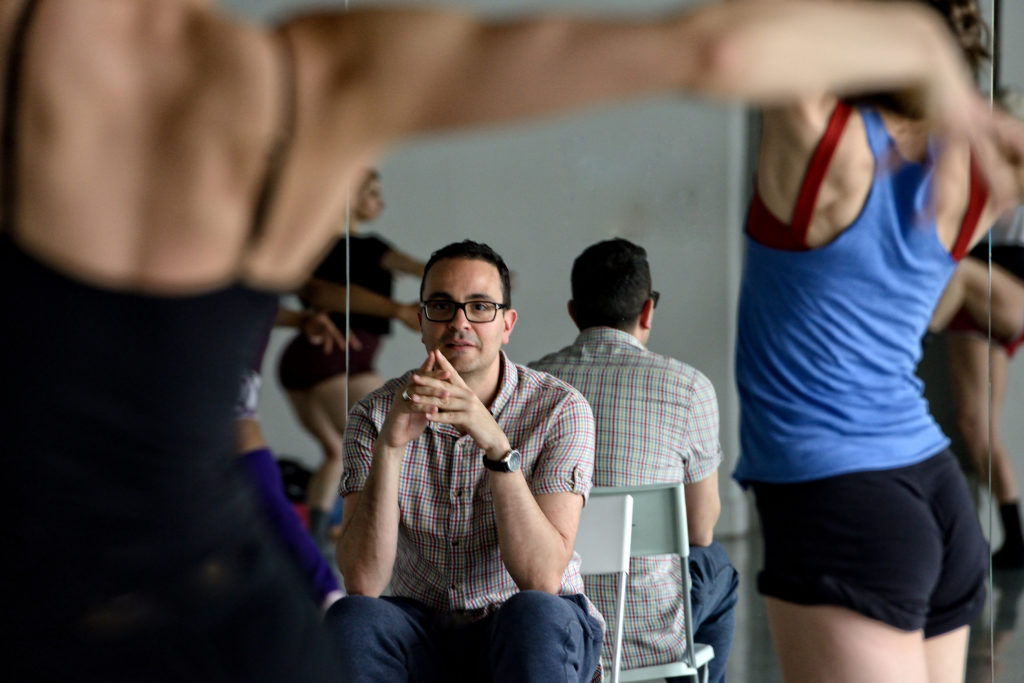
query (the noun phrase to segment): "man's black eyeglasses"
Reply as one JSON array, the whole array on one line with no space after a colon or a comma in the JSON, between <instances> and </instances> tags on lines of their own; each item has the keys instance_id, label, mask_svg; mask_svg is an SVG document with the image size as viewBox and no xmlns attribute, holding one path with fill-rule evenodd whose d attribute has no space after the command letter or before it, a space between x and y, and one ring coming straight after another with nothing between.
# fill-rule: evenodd
<instances>
[{"instance_id":1,"label":"man's black eyeglasses","mask_svg":"<svg viewBox=\"0 0 1024 683\"><path fill-rule=\"evenodd\" d=\"M650 293L650 298L653 302L653 308L656 308L660 298L660 292L653 289Z\"/></svg>"},{"instance_id":2,"label":"man's black eyeglasses","mask_svg":"<svg viewBox=\"0 0 1024 683\"><path fill-rule=\"evenodd\" d=\"M498 310L507 308L506 304L485 300L475 300L460 302L444 299L436 299L421 302L421 307L427 320L434 322L448 322L454 319L460 308L468 321L478 323L485 323L494 321L497 315Z\"/></svg>"}]
</instances>

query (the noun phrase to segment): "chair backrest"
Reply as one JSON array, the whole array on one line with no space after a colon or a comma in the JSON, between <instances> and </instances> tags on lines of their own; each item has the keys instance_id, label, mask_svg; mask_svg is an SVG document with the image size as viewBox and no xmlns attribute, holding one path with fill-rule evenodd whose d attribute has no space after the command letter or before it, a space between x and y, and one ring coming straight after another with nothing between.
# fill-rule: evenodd
<instances>
[{"instance_id":1,"label":"chair backrest","mask_svg":"<svg viewBox=\"0 0 1024 683\"><path fill-rule=\"evenodd\" d=\"M608 677L611 683L617 683L621 659L626 580L628 574L631 538L633 526L633 498L628 493L590 498L582 513L576 536L575 549L581 559L580 572L585 575L600 574L614 574L616 578L616 610L613 633L611 667Z\"/></svg>"},{"instance_id":2,"label":"chair backrest","mask_svg":"<svg viewBox=\"0 0 1024 683\"><path fill-rule=\"evenodd\" d=\"M594 487L591 491L591 504L606 497L614 499L624 495L633 497L633 528L631 536L630 556L640 557L653 555L676 554L680 556L684 586L684 615L686 650L684 659L689 666L695 666L691 597L691 580L689 572L689 546L684 483L672 483L617 487Z\"/></svg>"}]
</instances>

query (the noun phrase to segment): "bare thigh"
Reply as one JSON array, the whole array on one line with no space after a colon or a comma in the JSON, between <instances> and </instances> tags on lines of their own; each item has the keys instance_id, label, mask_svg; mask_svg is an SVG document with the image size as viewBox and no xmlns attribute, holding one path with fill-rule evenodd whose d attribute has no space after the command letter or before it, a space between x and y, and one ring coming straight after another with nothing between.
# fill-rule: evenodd
<instances>
[{"instance_id":1,"label":"bare thigh","mask_svg":"<svg viewBox=\"0 0 1024 683\"><path fill-rule=\"evenodd\" d=\"M371 372L354 375L350 378L344 373L318 383L308 390L288 392L289 398L300 421L306 429L324 444L339 444L345 429L348 410L360 399L383 384L383 379L376 373Z\"/></svg>"},{"instance_id":2,"label":"bare thigh","mask_svg":"<svg viewBox=\"0 0 1024 683\"><path fill-rule=\"evenodd\" d=\"M990 272L986 263L973 259L965 259L958 267L955 277L961 277L964 286L963 304L980 328L987 329L990 322L993 336L999 339L1007 340L1015 338L1024 327L1024 283L1020 280L998 265L993 265Z\"/></svg>"},{"instance_id":3,"label":"bare thigh","mask_svg":"<svg viewBox=\"0 0 1024 683\"><path fill-rule=\"evenodd\" d=\"M928 671L928 682L933 683L961 683L964 679L966 671L966 656L969 637L970 627L965 626L953 631L924 640L926 662Z\"/></svg>"},{"instance_id":4,"label":"bare thigh","mask_svg":"<svg viewBox=\"0 0 1024 683\"><path fill-rule=\"evenodd\" d=\"M1024 282L997 265L993 265L991 274L992 300L991 304L993 333L999 338L1008 340L1016 338L1024 328Z\"/></svg>"},{"instance_id":5,"label":"bare thigh","mask_svg":"<svg viewBox=\"0 0 1024 683\"><path fill-rule=\"evenodd\" d=\"M384 384L384 380L375 372L366 372L351 376L348 391L348 404L350 409L356 402Z\"/></svg>"},{"instance_id":6,"label":"bare thigh","mask_svg":"<svg viewBox=\"0 0 1024 683\"><path fill-rule=\"evenodd\" d=\"M340 440L343 433L347 411L347 374L340 374L316 384L308 390L298 391L288 391L288 396L297 416L304 427L324 446L325 452L336 450L340 453Z\"/></svg>"},{"instance_id":7,"label":"bare thigh","mask_svg":"<svg viewBox=\"0 0 1024 683\"><path fill-rule=\"evenodd\" d=\"M1018 499L1019 490L1011 459L1001 436L1001 418L1005 403L1010 359L1000 346L989 347L985 339L971 335L950 335L949 351L958 421L958 425L980 476L985 481L991 473L993 494L1000 503ZM989 404L992 408L990 417Z\"/></svg>"},{"instance_id":8,"label":"bare thigh","mask_svg":"<svg viewBox=\"0 0 1024 683\"><path fill-rule=\"evenodd\" d=\"M766 597L769 624L784 679L787 683L929 683L928 667L922 631L904 631L841 607L824 605L806 606Z\"/></svg>"}]
</instances>

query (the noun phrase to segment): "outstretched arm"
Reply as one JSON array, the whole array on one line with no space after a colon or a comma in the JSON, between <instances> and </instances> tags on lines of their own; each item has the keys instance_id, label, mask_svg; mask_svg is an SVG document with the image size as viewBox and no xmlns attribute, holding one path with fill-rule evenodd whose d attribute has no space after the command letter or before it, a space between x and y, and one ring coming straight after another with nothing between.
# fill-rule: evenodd
<instances>
[{"instance_id":1,"label":"outstretched arm","mask_svg":"<svg viewBox=\"0 0 1024 683\"><path fill-rule=\"evenodd\" d=\"M347 306L351 312L380 317L397 319L414 331L419 331L417 314L420 307L415 303L401 303L356 284L346 286L314 277L300 290L299 295L314 309L337 313L345 313Z\"/></svg>"},{"instance_id":2,"label":"outstretched arm","mask_svg":"<svg viewBox=\"0 0 1024 683\"><path fill-rule=\"evenodd\" d=\"M391 249L384 254L381 261L381 266L386 269L393 272L398 272L422 278L424 273L425 263L403 252L397 250Z\"/></svg>"},{"instance_id":3,"label":"outstretched arm","mask_svg":"<svg viewBox=\"0 0 1024 683\"><path fill-rule=\"evenodd\" d=\"M825 92L842 92L919 87L935 115L956 125L964 124L973 86L958 49L937 14L917 3L777 1L707 4L660 18L634 21L548 14L519 20L487 21L456 11L397 9L314 14L293 20L283 27L305 66L303 80L314 87L323 117L334 115L339 135L351 134L373 147L414 132L503 122L556 113L599 102L673 90L771 104Z\"/></svg>"},{"instance_id":4,"label":"outstretched arm","mask_svg":"<svg viewBox=\"0 0 1024 683\"><path fill-rule=\"evenodd\" d=\"M289 157L303 162L288 165L275 213L288 225L316 226L325 237L327 216L337 216L341 195L324 200L323 178L337 178L341 186L401 138L427 132L510 122L562 113L607 102L673 92L774 106L834 93L907 88L921 92L928 111L947 129L968 137L983 134L989 121L953 40L934 12L916 3L772 1L770 1L704 4L661 17L636 20L547 14L512 20L486 20L462 12L433 9L398 9L322 12L296 17L281 26L276 38L295 56L297 106L295 135ZM291 232L263 241L250 260L254 278L294 282L320 253L316 238L296 247ZM1001 161L990 157L988 167Z\"/></svg>"}]
</instances>

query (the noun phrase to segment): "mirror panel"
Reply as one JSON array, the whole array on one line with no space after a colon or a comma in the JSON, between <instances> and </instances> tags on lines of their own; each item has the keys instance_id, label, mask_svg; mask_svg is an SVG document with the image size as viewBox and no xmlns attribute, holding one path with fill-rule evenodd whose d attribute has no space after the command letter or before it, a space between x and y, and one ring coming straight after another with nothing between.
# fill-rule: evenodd
<instances>
[{"instance_id":1,"label":"mirror panel","mask_svg":"<svg viewBox=\"0 0 1024 683\"><path fill-rule=\"evenodd\" d=\"M738 452L738 406L731 366L742 251L742 226L752 173L751 140L756 139L756 118L739 108L709 105L681 98L660 98L527 125L432 137L400 146L379 162L386 208L378 220L361 228L363 233L375 233L423 262L434 248L466 237L489 243L504 257L515 275L513 304L521 316L506 351L514 361L525 363L571 342L577 332L566 312L571 262L586 245L614 235L623 235L647 248L656 289L663 293L649 347L694 365L713 381L720 401L722 445L727 457L721 469L722 517L718 530L720 536L753 531L747 497L728 479ZM274 377L278 355L293 333L278 329L268 350L261 410L269 443L279 455L291 455L313 466L319 462L320 447L300 427ZM395 321L376 362L382 378L397 376L420 361L424 351L417 335ZM736 680L755 680L765 665L750 642L768 637L762 611L741 615L731 661L737 661ZM957 434L948 378L947 359L926 357L929 399L948 434ZM1011 364L1003 436L1008 445L1024 443L1024 421L1014 418L1024 401L1024 363ZM606 12L657 12L681 4L648 0L563 0L556 7ZM999 84L1024 89L1024 41L1005 39L997 48ZM981 0L986 17L999 16L998 37L1024 36L1024 2ZM442 3L501 14L551 6L542 0L466 0ZM298 3L287 0L232 0L224 4L258 19L282 14ZM972 659L968 680L989 680L993 672L991 652ZM395 300L418 300L418 280L400 276L395 280ZM732 556L737 567L756 567L761 559ZM989 535L988 510L983 505L979 514ZM993 594L998 600L1005 591L994 585ZM974 637L992 639L982 628ZM351 5L383 4L352 0ZM389 4L442 4L404 1Z\"/></svg>"}]
</instances>

